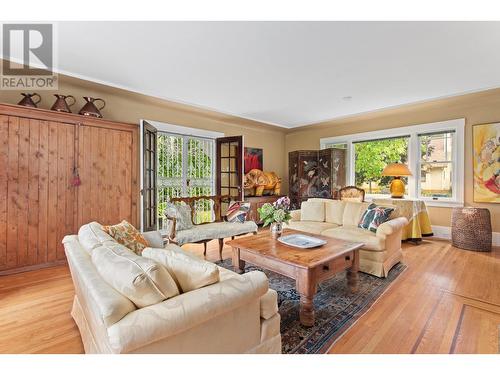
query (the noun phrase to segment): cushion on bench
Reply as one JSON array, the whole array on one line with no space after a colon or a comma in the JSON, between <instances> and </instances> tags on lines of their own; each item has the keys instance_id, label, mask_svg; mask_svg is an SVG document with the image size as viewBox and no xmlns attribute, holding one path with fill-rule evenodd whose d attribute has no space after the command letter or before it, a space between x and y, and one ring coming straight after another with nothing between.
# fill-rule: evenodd
<instances>
[{"instance_id":1,"label":"cushion on bench","mask_svg":"<svg viewBox=\"0 0 500 375\"><path fill-rule=\"evenodd\" d=\"M255 222L251 221L247 221L242 223L218 222L196 225L192 228L176 232L175 240L180 245L206 240L222 238L226 238L238 235L255 232L258 228Z\"/></svg>"}]
</instances>

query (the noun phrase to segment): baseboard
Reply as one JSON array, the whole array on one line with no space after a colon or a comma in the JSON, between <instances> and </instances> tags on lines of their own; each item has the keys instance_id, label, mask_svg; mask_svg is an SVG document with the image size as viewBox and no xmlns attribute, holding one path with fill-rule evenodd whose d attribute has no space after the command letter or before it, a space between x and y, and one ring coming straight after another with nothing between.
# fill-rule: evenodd
<instances>
[{"instance_id":1,"label":"baseboard","mask_svg":"<svg viewBox=\"0 0 500 375\"><path fill-rule=\"evenodd\" d=\"M433 238L434 237L444 239L451 240L451 227L444 226L440 226L432 225Z\"/></svg>"},{"instance_id":2,"label":"baseboard","mask_svg":"<svg viewBox=\"0 0 500 375\"><path fill-rule=\"evenodd\" d=\"M444 239L451 240L451 227L443 226L437 226L433 225L432 228L434 236L434 237ZM492 235L492 245L495 246L500 246L500 232L493 232Z\"/></svg>"},{"instance_id":3,"label":"baseboard","mask_svg":"<svg viewBox=\"0 0 500 375\"><path fill-rule=\"evenodd\" d=\"M0 276L4 276L14 274L31 271L58 266L67 264L67 260L65 259L63 260L59 260L51 262L40 264L21 267L12 269L4 270L0 271Z\"/></svg>"}]
</instances>

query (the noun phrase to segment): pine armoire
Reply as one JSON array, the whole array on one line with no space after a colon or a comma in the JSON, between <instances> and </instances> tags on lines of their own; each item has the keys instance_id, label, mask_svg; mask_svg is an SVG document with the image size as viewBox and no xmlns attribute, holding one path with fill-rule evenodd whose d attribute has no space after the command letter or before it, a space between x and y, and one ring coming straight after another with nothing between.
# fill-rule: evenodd
<instances>
[{"instance_id":1,"label":"pine armoire","mask_svg":"<svg viewBox=\"0 0 500 375\"><path fill-rule=\"evenodd\" d=\"M60 113L52 111L5 104L0 104L0 275L35 269L65 263L65 256L61 241L65 235L76 233L80 226L91 221L113 224L126 220L137 226L139 221L138 205L139 197L138 171L139 159L138 145L139 129L137 124L120 123L73 114Z\"/></svg>"}]
</instances>

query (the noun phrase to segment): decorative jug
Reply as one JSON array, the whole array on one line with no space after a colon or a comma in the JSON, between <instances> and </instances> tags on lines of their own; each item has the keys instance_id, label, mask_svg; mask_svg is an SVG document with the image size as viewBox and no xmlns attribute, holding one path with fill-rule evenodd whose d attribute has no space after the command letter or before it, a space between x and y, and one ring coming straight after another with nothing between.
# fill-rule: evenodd
<instances>
[{"instance_id":1,"label":"decorative jug","mask_svg":"<svg viewBox=\"0 0 500 375\"><path fill-rule=\"evenodd\" d=\"M100 112L105 106L105 102L103 99L97 98L87 97L83 97L86 101L86 103L79 112L80 115L90 116L92 117L101 118L103 117L101 113ZM102 101L102 107L98 108L97 107L94 103L98 101Z\"/></svg>"},{"instance_id":2,"label":"decorative jug","mask_svg":"<svg viewBox=\"0 0 500 375\"><path fill-rule=\"evenodd\" d=\"M65 95L55 94L53 95L57 98L51 109L52 110L60 112L71 113L70 107L76 103L76 99L71 95ZM66 100L66 99L70 98L74 101L70 104L68 104Z\"/></svg>"},{"instance_id":3,"label":"decorative jug","mask_svg":"<svg viewBox=\"0 0 500 375\"><path fill-rule=\"evenodd\" d=\"M23 98L18 104L19 105L28 107L37 108L37 104L40 103L41 99L40 95L36 93L22 93L20 94L24 97ZM38 100L36 101L33 100L34 97L38 97Z\"/></svg>"}]
</instances>

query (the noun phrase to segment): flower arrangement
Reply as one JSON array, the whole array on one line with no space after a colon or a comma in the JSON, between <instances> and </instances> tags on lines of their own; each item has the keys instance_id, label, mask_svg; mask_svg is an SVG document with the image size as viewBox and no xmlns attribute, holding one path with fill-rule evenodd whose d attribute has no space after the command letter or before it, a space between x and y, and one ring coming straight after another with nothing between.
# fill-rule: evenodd
<instances>
[{"instance_id":1,"label":"flower arrangement","mask_svg":"<svg viewBox=\"0 0 500 375\"><path fill-rule=\"evenodd\" d=\"M264 226L275 223L281 224L286 223L291 219L290 210L290 201L289 197L285 196L280 198L272 204L266 203L260 208L258 208L258 212L262 221Z\"/></svg>"}]
</instances>

